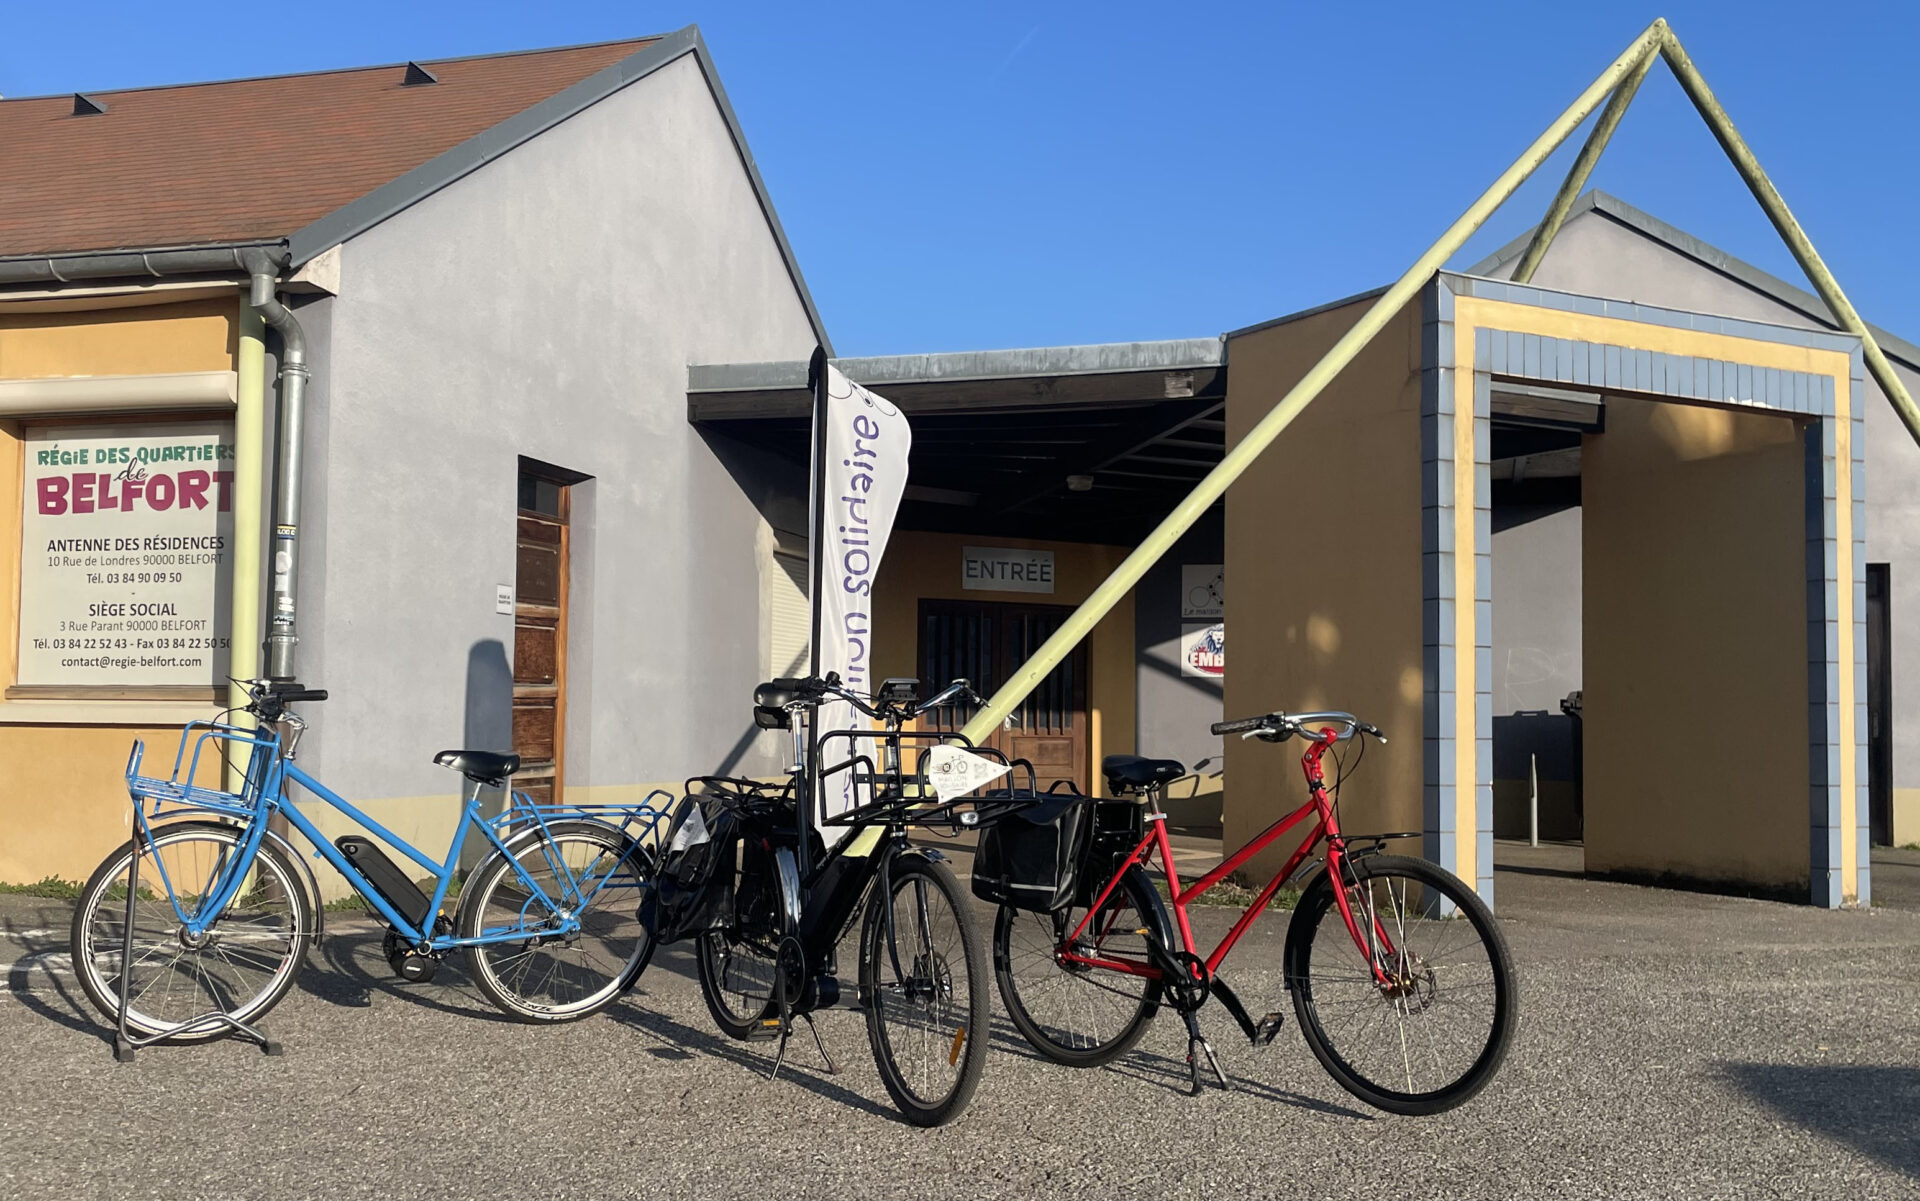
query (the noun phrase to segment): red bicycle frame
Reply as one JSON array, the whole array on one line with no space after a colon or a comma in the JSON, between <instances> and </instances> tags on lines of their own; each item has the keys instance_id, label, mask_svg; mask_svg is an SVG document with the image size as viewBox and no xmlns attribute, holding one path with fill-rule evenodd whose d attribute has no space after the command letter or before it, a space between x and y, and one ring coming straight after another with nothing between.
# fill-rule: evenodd
<instances>
[{"instance_id":1,"label":"red bicycle frame","mask_svg":"<svg viewBox=\"0 0 1920 1201\"><path fill-rule=\"evenodd\" d=\"M1325 871L1340 873L1346 848L1327 790L1321 759L1339 738L1331 727L1311 739L1301 761L1309 788L1309 801L1277 821L1233 855L1184 889L1181 885L1163 815L1150 815L1147 832L1057 951L1059 962L1099 968L1160 980L1161 969L1149 963L1075 951L1094 916L1100 912L1129 869L1136 864L1145 865L1157 850L1165 872L1183 951L1197 957L1187 911L1188 903L1224 880L1306 818L1315 815L1318 824L1244 912L1213 952L1202 961L1208 978L1216 973L1221 963L1282 885L1323 840L1327 845ZM1364 934L1351 909L1345 888L1334 888L1335 901L1349 933L1380 985L1389 984L1378 953L1392 954L1391 942L1375 915L1367 915L1372 937ZM1107 931L1102 930L1095 944L1096 952Z\"/></svg>"}]
</instances>

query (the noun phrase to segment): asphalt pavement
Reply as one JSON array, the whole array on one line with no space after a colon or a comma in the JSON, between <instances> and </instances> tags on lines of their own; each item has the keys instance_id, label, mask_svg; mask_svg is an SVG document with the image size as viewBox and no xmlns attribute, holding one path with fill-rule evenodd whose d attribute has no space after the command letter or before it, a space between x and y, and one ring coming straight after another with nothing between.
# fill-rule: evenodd
<instances>
[{"instance_id":1,"label":"asphalt pavement","mask_svg":"<svg viewBox=\"0 0 1920 1201\"><path fill-rule=\"evenodd\" d=\"M899 1122L876 1075L858 1011L830 1011L820 1025L842 1072L828 1076L810 1042L797 1042L779 1079L768 1081L769 1045L729 1043L714 1032L683 952L663 951L632 994L603 1014L566 1027L537 1029L502 1020L451 966L430 986L392 979L371 922L334 920L296 989L265 1022L288 1052L273 1059L242 1043L142 1050L134 1064L117 1064L66 963L66 905L0 896L0 1197L264 1198L961 1198L1029 1197L1920 1198L1920 910L1890 906L1843 912L1583 880L1563 849L1501 846L1496 899L1522 975L1519 1038L1499 1078L1467 1106L1436 1118L1398 1118L1367 1109L1324 1074L1291 1025L1266 1050L1251 1050L1217 1009L1202 1016L1235 1088L1187 1098L1180 1022L1164 1013L1139 1049L1108 1070L1075 1071L1039 1061L998 1013L986 1078L968 1113L948 1128L924 1132ZM1282 1008L1277 967L1285 914L1264 915L1223 972L1255 1008ZM1200 910L1196 936L1218 936L1231 914Z\"/></svg>"}]
</instances>

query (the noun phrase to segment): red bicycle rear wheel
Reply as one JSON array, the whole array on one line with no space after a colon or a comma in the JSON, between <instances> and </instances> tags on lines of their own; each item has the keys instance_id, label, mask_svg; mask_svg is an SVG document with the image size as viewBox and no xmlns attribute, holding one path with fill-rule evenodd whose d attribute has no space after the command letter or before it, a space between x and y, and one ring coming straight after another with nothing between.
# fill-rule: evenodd
<instances>
[{"instance_id":1,"label":"red bicycle rear wheel","mask_svg":"<svg viewBox=\"0 0 1920 1201\"><path fill-rule=\"evenodd\" d=\"M1053 914L1001 907L996 921L994 943L995 977L1010 1019L1032 1046L1053 1061L1070 1066L1095 1067L1113 1061L1137 1044L1158 1008L1162 989L1159 979L1062 962L1058 953L1088 911L1077 907ZM1080 954L1125 961L1147 967L1157 902L1145 873L1136 865L1075 945Z\"/></svg>"}]
</instances>

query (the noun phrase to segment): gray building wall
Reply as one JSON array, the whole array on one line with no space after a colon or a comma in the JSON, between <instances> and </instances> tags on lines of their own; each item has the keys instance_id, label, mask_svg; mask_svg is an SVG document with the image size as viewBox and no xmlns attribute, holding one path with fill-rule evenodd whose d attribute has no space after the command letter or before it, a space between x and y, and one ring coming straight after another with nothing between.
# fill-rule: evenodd
<instances>
[{"instance_id":1,"label":"gray building wall","mask_svg":"<svg viewBox=\"0 0 1920 1201\"><path fill-rule=\"evenodd\" d=\"M772 746L750 738L750 690L759 677L759 514L685 418L688 363L805 359L816 339L721 114L690 56L647 76L345 244L339 297L328 304L329 339L312 434L301 674L333 691L308 766L351 799L451 796L458 782L429 761L434 751L474 740L500 741L514 618L495 613L495 586L515 582L515 486L520 455L593 476L574 493L567 711L567 786L627 786L717 769L731 755L742 772L774 767Z\"/></svg>"},{"instance_id":2,"label":"gray building wall","mask_svg":"<svg viewBox=\"0 0 1920 1201\"><path fill-rule=\"evenodd\" d=\"M1897 789L1920 788L1920 639L1900 636L1905 616L1920 613L1920 451L1877 386L1869 379L1865 398L1867 561L1890 563L1892 638L1893 785ZM1589 210L1567 222L1532 281L1544 287L1803 328L1825 328L1804 314L1598 212ZM1895 368L1910 391L1920 390L1920 373L1901 363ZM1508 278L1518 252L1482 274Z\"/></svg>"},{"instance_id":3,"label":"gray building wall","mask_svg":"<svg viewBox=\"0 0 1920 1201\"><path fill-rule=\"evenodd\" d=\"M1207 732L1210 724L1222 719L1223 684L1218 680L1182 676L1180 662L1182 565L1209 564L1224 562L1224 535L1219 515L1209 515L1191 530L1140 580L1135 592L1137 706L1135 747L1146 757L1179 759L1190 767L1203 758L1213 758L1207 771L1221 771L1221 740Z\"/></svg>"},{"instance_id":4,"label":"gray building wall","mask_svg":"<svg viewBox=\"0 0 1920 1201\"><path fill-rule=\"evenodd\" d=\"M1552 839L1579 836L1573 789L1575 767L1573 718L1561 712L1560 701L1581 686L1582 622L1582 536L1581 509L1503 504L1496 498L1492 515L1492 744L1495 836L1524 838L1529 832L1528 794L1536 761L1541 787L1542 834Z\"/></svg>"}]
</instances>

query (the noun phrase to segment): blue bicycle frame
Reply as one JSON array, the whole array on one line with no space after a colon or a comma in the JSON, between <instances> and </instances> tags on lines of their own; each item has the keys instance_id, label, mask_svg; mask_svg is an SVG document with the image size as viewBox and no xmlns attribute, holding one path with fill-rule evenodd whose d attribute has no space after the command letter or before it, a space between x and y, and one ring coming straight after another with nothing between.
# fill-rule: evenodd
<instances>
[{"instance_id":1,"label":"blue bicycle frame","mask_svg":"<svg viewBox=\"0 0 1920 1201\"><path fill-rule=\"evenodd\" d=\"M393 929L416 946L434 950L523 940L531 936L565 936L582 928L577 916L609 882L667 813L648 804L615 807L626 820L619 826L579 807L531 805L519 794L506 811L489 819L481 814L477 786L468 791L444 861L435 861L312 777L282 752L279 732L264 726L252 731L220 723L191 723L202 730L184 779L195 779L202 745L210 738L251 748L244 792L240 796L179 782L187 738L183 736L172 783L137 776L142 747L136 742L127 774L143 839L154 834L145 807L137 802L144 796L160 807L177 805L171 815L200 810L241 823L245 831L237 853L215 868L193 913L186 912L163 864L155 857L170 904L188 935L198 937L213 925L245 882L273 814L282 814ZM285 795L290 780L406 856L434 878L435 885L422 927L392 907L360 870ZM460 852L470 830L476 829L506 860L530 896L517 924L485 930L468 939L432 930L457 872ZM547 817L585 817L624 831L625 822L642 821L646 827L631 849L601 872L581 881L553 852ZM554 899L532 878L508 846L537 832L545 859L564 895Z\"/></svg>"}]
</instances>

